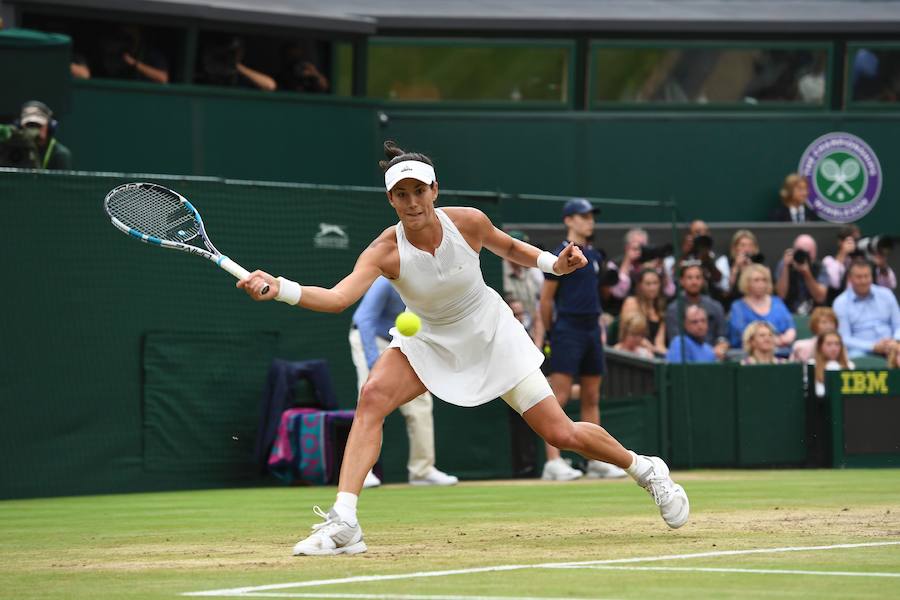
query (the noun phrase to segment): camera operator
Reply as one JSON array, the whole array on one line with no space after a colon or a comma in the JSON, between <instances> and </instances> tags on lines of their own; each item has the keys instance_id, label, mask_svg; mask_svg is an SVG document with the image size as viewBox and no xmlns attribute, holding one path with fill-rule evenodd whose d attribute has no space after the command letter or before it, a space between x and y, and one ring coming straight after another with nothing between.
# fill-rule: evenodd
<instances>
[{"instance_id":1,"label":"camera operator","mask_svg":"<svg viewBox=\"0 0 900 600\"><path fill-rule=\"evenodd\" d=\"M243 40L238 37L231 37L226 39L215 41L206 46L202 54L201 71L198 75L198 82L214 85L250 87L266 91L274 91L278 88L275 80L268 75L244 65L246 50Z\"/></svg>"},{"instance_id":2,"label":"camera operator","mask_svg":"<svg viewBox=\"0 0 900 600\"><path fill-rule=\"evenodd\" d=\"M691 222L682 239L682 260L697 260L701 267L705 284L705 288L709 295L719 301L723 300L719 286L723 276L716 263L716 255L713 250L713 242L708 224L704 221L698 219ZM665 268L668 278L674 282L674 257L668 257L665 261Z\"/></svg>"},{"instance_id":3,"label":"camera operator","mask_svg":"<svg viewBox=\"0 0 900 600\"><path fill-rule=\"evenodd\" d=\"M872 262L875 268L875 283L880 286L893 290L897 288L897 280L894 272L888 263L889 257L894 245L894 238L886 235L879 235L859 239L857 243L857 248L862 254L866 258Z\"/></svg>"},{"instance_id":4,"label":"camera operator","mask_svg":"<svg viewBox=\"0 0 900 600\"><path fill-rule=\"evenodd\" d=\"M815 240L807 234L801 234L795 238L792 248L785 250L783 257L776 266L776 281L775 290L792 314L808 315L816 305L821 305L826 301L828 288L828 276L820 262L816 261L817 247Z\"/></svg>"},{"instance_id":5,"label":"camera operator","mask_svg":"<svg viewBox=\"0 0 900 600\"><path fill-rule=\"evenodd\" d=\"M168 63L164 54L155 48L146 45L140 28L132 25L118 27L115 32L101 41L100 76L118 79L130 79L165 84L169 82L169 74Z\"/></svg>"},{"instance_id":6,"label":"camera operator","mask_svg":"<svg viewBox=\"0 0 900 600\"><path fill-rule=\"evenodd\" d=\"M308 52L302 43L298 42L285 46L282 50L282 65L281 72L278 78L279 89L305 93L325 93L329 91L330 85L328 80L308 57Z\"/></svg>"},{"instance_id":7,"label":"camera operator","mask_svg":"<svg viewBox=\"0 0 900 600\"><path fill-rule=\"evenodd\" d=\"M59 123L53 118L53 111L45 104L36 100L23 103L19 119L11 125L0 125L0 166L57 170L70 170L72 161L71 152L53 136Z\"/></svg>"},{"instance_id":8,"label":"camera operator","mask_svg":"<svg viewBox=\"0 0 900 600\"><path fill-rule=\"evenodd\" d=\"M845 225L839 230L837 236L837 248L833 256L824 257L822 263L828 277L828 289L829 298L830 302L846 288L846 270L854 256L860 256L864 253L857 250L856 243L860 236L859 228L854 225Z\"/></svg>"}]
</instances>

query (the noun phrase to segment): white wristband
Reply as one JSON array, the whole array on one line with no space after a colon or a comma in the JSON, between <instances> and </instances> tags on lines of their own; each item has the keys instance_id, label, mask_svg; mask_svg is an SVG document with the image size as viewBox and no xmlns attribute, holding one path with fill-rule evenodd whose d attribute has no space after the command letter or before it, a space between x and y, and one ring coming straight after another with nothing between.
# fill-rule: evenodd
<instances>
[{"instance_id":1,"label":"white wristband","mask_svg":"<svg viewBox=\"0 0 900 600\"><path fill-rule=\"evenodd\" d=\"M299 303L302 293L302 288L300 284L294 281L282 277L278 277L279 285L279 291L275 298L275 300L293 305L297 305Z\"/></svg>"},{"instance_id":2,"label":"white wristband","mask_svg":"<svg viewBox=\"0 0 900 600\"><path fill-rule=\"evenodd\" d=\"M537 258L537 266L542 271L546 273L551 273L558 276L562 275L554 270L554 266L558 258L557 256L547 251L543 251Z\"/></svg>"}]
</instances>

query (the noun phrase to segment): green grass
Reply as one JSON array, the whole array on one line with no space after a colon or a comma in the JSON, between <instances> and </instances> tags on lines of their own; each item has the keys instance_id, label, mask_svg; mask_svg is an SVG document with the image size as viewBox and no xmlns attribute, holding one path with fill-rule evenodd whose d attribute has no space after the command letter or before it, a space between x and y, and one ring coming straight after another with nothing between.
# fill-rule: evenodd
<instances>
[{"instance_id":1,"label":"green grass","mask_svg":"<svg viewBox=\"0 0 900 600\"><path fill-rule=\"evenodd\" d=\"M177 598L183 592L312 580L490 566L570 562L749 549L900 541L900 473L895 470L828 471L700 471L675 475L690 493L693 519L679 531L664 526L647 494L629 481L550 483L532 482L469 483L448 490L391 486L365 492L359 510L370 552L353 557L299 558L290 556L291 547L314 521L311 504L330 505L335 488L275 488L80 497L0 502L0 597L19 600L59 598L114 599ZM282 594L353 594L603 598L643 599L659 593L668 598L900 598L900 577L860 577L717 572L531 568L527 569L274 590ZM900 573L900 545L862 548L709 557L627 564L633 567L690 567Z\"/></svg>"}]
</instances>

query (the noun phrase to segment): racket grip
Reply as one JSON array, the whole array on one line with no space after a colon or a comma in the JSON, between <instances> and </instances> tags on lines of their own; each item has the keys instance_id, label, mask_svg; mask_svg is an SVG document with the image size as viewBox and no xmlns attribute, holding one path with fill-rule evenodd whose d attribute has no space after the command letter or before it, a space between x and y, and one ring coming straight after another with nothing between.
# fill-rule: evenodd
<instances>
[{"instance_id":1,"label":"racket grip","mask_svg":"<svg viewBox=\"0 0 900 600\"><path fill-rule=\"evenodd\" d=\"M218 265L238 279L244 279L249 276L249 272L241 266L226 256L222 256L217 261ZM262 289L260 293L263 295L269 291L269 285L267 284Z\"/></svg>"}]
</instances>

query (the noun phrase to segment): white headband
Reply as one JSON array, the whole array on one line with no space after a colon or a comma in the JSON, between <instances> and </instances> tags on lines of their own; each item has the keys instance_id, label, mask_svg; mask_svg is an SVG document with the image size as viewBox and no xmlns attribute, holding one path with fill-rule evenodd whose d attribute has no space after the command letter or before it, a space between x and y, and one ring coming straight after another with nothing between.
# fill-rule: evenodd
<instances>
[{"instance_id":1,"label":"white headband","mask_svg":"<svg viewBox=\"0 0 900 600\"><path fill-rule=\"evenodd\" d=\"M385 184L387 191L391 191L394 186L400 181L407 178L413 178L426 184L430 185L436 180L434 168L430 165L421 161L411 160L406 160L398 163L390 167L385 173Z\"/></svg>"}]
</instances>

